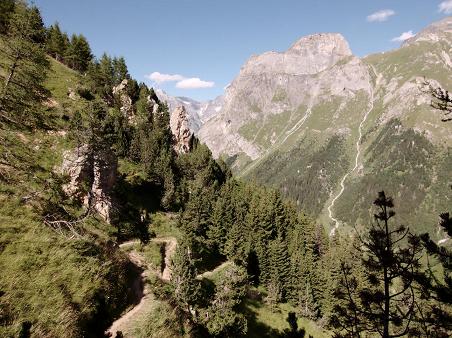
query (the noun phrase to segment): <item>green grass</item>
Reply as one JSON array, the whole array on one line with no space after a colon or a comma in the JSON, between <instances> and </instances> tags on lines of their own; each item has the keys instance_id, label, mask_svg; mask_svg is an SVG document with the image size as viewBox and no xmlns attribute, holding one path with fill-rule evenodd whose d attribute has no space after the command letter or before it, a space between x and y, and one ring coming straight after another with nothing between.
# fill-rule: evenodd
<instances>
[{"instance_id":1,"label":"green grass","mask_svg":"<svg viewBox=\"0 0 452 338\"><path fill-rule=\"evenodd\" d=\"M151 216L151 224L149 229L155 233L157 237L174 237L179 241L183 235L180 229L177 227L178 215L173 213L157 212Z\"/></svg>"},{"instance_id":2,"label":"green grass","mask_svg":"<svg viewBox=\"0 0 452 338\"><path fill-rule=\"evenodd\" d=\"M248 322L248 332L246 336L251 338L274 337L272 333L280 333L289 328L289 326L286 320L289 312L297 312L295 308L288 304L278 304L275 309L272 309L262 301L257 300L247 299L244 304L245 312L247 314ZM305 318L298 318L298 327L306 329L306 337L311 335L315 338L322 338L331 337L332 335L318 326L316 323Z\"/></svg>"},{"instance_id":3,"label":"green grass","mask_svg":"<svg viewBox=\"0 0 452 338\"><path fill-rule=\"evenodd\" d=\"M53 98L60 103L65 103L70 101L74 102L68 97L68 92L69 88L75 90L80 83L81 79L80 74L61 63L52 58L49 58L51 66L51 69L48 74L48 77L45 84L46 88L50 90Z\"/></svg>"},{"instance_id":4,"label":"green grass","mask_svg":"<svg viewBox=\"0 0 452 338\"><path fill-rule=\"evenodd\" d=\"M59 207L63 205L71 213L78 215L83 211L75 204L71 204L65 198L62 204L56 188L64 181L57 173L62 160L63 151L73 146L60 130L67 130L69 124L63 115L69 116L78 104L67 97L67 87L75 87L79 80L79 75L63 65L51 59L52 70L46 83L56 104L43 108L41 123L51 130L36 129L31 131L0 130L0 154L8 154L8 162L15 167L2 166L0 184L0 267L2 276L0 280L1 337L17 337L22 324L27 321L32 324L31 331L33 337L98 337L108 325L110 318L120 313L128 303L128 286L135 273L130 268L126 256L112 247L114 228L94 217L90 217L80 224L79 232L85 235L81 238L72 238L57 233L44 224L41 216L46 213L47 201L55 201Z\"/></svg>"},{"instance_id":5,"label":"green grass","mask_svg":"<svg viewBox=\"0 0 452 338\"><path fill-rule=\"evenodd\" d=\"M69 239L57 234L45 226L33 211L10 198L0 194L1 203L0 212L0 246L2 250L0 254L0 268L3 276L0 281L2 315L5 321L0 330L0 337L16 337L21 324L26 321L32 322L32 332L34 336L59 337L79 337L84 327L90 327L92 336L98 333L95 322L101 325L106 325L105 318L97 318L98 303L104 294L109 296L104 309L104 314L120 312L124 301L130 275L126 266L126 256L108 250L105 242L97 242L92 239Z\"/></svg>"},{"instance_id":6,"label":"green grass","mask_svg":"<svg viewBox=\"0 0 452 338\"><path fill-rule=\"evenodd\" d=\"M164 301L155 300L154 306L144 320L131 330L131 337L138 338L175 338L189 336L184 333L183 323L180 323L180 319L172 307Z\"/></svg>"},{"instance_id":7,"label":"green grass","mask_svg":"<svg viewBox=\"0 0 452 338\"><path fill-rule=\"evenodd\" d=\"M150 242L150 243L144 246L142 251L144 256L146 260L153 268L159 270L159 272L162 265L163 259L163 258L161 249L163 245L163 249L165 244L159 243Z\"/></svg>"}]
</instances>

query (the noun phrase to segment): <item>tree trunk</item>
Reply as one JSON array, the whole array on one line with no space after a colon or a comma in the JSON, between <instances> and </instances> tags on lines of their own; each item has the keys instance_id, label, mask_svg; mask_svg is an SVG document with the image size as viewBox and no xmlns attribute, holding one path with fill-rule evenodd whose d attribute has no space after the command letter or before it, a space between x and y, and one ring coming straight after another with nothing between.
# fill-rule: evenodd
<instances>
[{"instance_id":1,"label":"tree trunk","mask_svg":"<svg viewBox=\"0 0 452 338\"><path fill-rule=\"evenodd\" d=\"M388 275L388 254L390 250L390 236L388 226L388 218L386 206L384 206L385 227L386 247L384 253L383 259L384 275L384 319L383 317L384 323L383 338L388 338L389 336L390 309L390 283Z\"/></svg>"},{"instance_id":2,"label":"tree trunk","mask_svg":"<svg viewBox=\"0 0 452 338\"><path fill-rule=\"evenodd\" d=\"M14 75L16 69L18 65L19 57L20 56L16 56L11 67L3 89L2 94L2 96L3 98L6 93L7 89Z\"/></svg>"}]
</instances>

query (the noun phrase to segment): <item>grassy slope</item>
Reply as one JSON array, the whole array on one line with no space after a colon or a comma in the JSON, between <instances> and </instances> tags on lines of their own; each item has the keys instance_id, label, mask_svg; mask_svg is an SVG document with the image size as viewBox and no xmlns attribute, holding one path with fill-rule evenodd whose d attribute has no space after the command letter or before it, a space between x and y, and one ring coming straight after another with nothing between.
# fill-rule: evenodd
<instances>
[{"instance_id":1,"label":"grassy slope","mask_svg":"<svg viewBox=\"0 0 452 338\"><path fill-rule=\"evenodd\" d=\"M406 98L395 95L399 89L407 83L413 84L414 88L420 87L414 79L425 76L438 81L447 88L452 87L452 82L441 59L441 51L446 47L441 43L433 45L425 42L416 44L392 51L367 57L366 62L370 63L383 77L384 81L395 81L396 86L390 90L380 89L377 93L375 106L365 126L365 133L363 141L364 169L360 174L351 176L350 183L346 188L342 197L337 202L335 210L339 219L352 224L356 222L363 224L369 220L370 209L376 190L384 190L394 197L398 216L396 220L410 226L416 232L429 231L436 239L443 238L443 233L436 233L438 214L449 210L452 197L452 191L449 187L450 183L450 173L445 168L451 164L452 124L440 123L440 114L429 107L428 102L419 104L416 96L408 103L408 107L397 117L398 121L393 120L384 125L379 125L379 118ZM419 127L427 132L418 132Z\"/></svg>"},{"instance_id":2,"label":"grassy slope","mask_svg":"<svg viewBox=\"0 0 452 338\"><path fill-rule=\"evenodd\" d=\"M16 337L23 322L28 321L33 325L31 329L34 336L58 337L78 337L83 335L87 337L98 335L108 323L108 317L121 311L127 300L127 285L130 278L127 257L112 248L107 242L114 231L112 227L92 217L85 222L84 227L89 232L83 239L70 239L60 235L44 225L35 207L40 207L33 199L34 194L45 196L49 193L48 184L54 184L56 177L50 173L61 164L62 151L71 145L59 132L67 128L67 120L62 116L70 116L78 104L67 98L68 87L74 88L80 80L79 75L58 62L51 60L52 70L45 86L52 92L52 99L43 112L43 120L51 130L43 131L38 130L18 132L2 130L3 143L0 150L9 152L28 161L35 168L26 171L35 175L29 175L5 168L8 181L0 183L0 268L2 275L0 282L1 297L0 328L0 337Z\"/></svg>"},{"instance_id":3,"label":"grassy slope","mask_svg":"<svg viewBox=\"0 0 452 338\"><path fill-rule=\"evenodd\" d=\"M288 304L280 304L274 309L269 308L266 304L261 301L247 299L244 304L246 313L248 318L248 334L245 336L250 338L273 337L267 333L270 331L284 332L283 331L290 328L286 320L289 312L296 312L295 308ZM316 325L316 323L305 318L298 318L298 327L306 329L306 336L312 335L315 338L324 338L331 337L331 335Z\"/></svg>"},{"instance_id":4,"label":"grassy slope","mask_svg":"<svg viewBox=\"0 0 452 338\"><path fill-rule=\"evenodd\" d=\"M345 192L336 202L334 212L339 219L349 224L369 222L369 209L378 190L385 189L395 197L401 219L413 226L416 231L430 231L433 235L438 213L446 211L452 199L451 190L447 189L450 176L444 169L450 161L452 141L452 124L446 125L440 122L440 114L432 110L426 102L418 105L418 95L410 94L413 99L404 103L405 109L396 115L405 131L404 138L385 130L385 125L380 125L380 118L390 111L396 111L401 101L406 99L401 88L409 82L412 93L418 86L415 81L416 77L425 77L438 80L445 88L452 88L452 82L443 60L442 51L448 49L443 43L433 44L423 42L386 53L372 55L365 58L365 62L375 67L376 72L383 75L382 85L375 94L374 108L364 125L362 149L364 168L353 173L346 182ZM351 168L356 151L355 144L360 117L368 105L367 96L359 94L354 101L349 103L339 112L340 99L332 98L313 107L312 114L301 128L280 145L273 146L260 162L246 176L259 182L280 188L287 196L295 200L300 208L314 216L326 226L331 222L325 209L332 191L336 191L339 182L347 168ZM249 140L255 139L256 143L266 149L273 132L287 130L304 114L299 111L282 120L270 119L262 122L243 126L240 131ZM340 148L329 145L335 132L349 128ZM407 142L403 142L404 152L398 150L398 143L408 138L414 143L410 146ZM426 130L426 133L412 133L413 130ZM388 166L383 168L378 161L384 161ZM349 164L343 163L344 156L348 157ZM382 138L383 133L385 143L378 145ZM279 97L280 93L275 92L275 96ZM283 126L274 126L280 122Z\"/></svg>"}]
</instances>

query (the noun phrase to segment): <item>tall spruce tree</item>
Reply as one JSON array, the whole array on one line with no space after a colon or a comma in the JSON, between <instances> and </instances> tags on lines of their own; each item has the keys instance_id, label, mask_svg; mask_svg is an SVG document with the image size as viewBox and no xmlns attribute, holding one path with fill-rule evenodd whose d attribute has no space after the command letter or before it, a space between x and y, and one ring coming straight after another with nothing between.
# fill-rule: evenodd
<instances>
[{"instance_id":1,"label":"tall spruce tree","mask_svg":"<svg viewBox=\"0 0 452 338\"><path fill-rule=\"evenodd\" d=\"M14 0L4 0L0 1L0 34L4 34L7 32L9 24L10 19L14 12L15 2Z\"/></svg>"},{"instance_id":2,"label":"tall spruce tree","mask_svg":"<svg viewBox=\"0 0 452 338\"><path fill-rule=\"evenodd\" d=\"M440 244L433 241L428 233L424 233L419 236L427 252L427 255L434 261L439 262L442 268L442 275L430 266L430 260L424 275L419 276L417 280L421 287L420 291L422 295L423 301L418 305L419 312L417 319L423 332L430 337L449 337L452 331L452 250ZM448 212L440 214L439 225L450 239L452 236L452 218Z\"/></svg>"},{"instance_id":3,"label":"tall spruce tree","mask_svg":"<svg viewBox=\"0 0 452 338\"><path fill-rule=\"evenodd\" d=\"M447 236L442 240L436 243L431 239L428 233L421 234L419 237L429 256L439 262L442 268L442 276L430 266L430 260L428 260L428 265L424 275L420 275L417 281L421 287L420 291L423 299L416 305L419 311L417 319L424 334L430 337L449 337L452 333L452 250L447 247L447 243L452 237L452 219L449 212L443 212L440 216L439 226ZM422 90L432 96L431 106L443 113L442 122L452 122L452 97L449 91L441 87L435 86L429 81L425 80L423 84Z\"/></svg>"},{"instance_id":4,"label":"tall spruce tree","mask_svg":"<svg viewBox=\"0 0 452 338\"><path fill-rule=\"evenodd\" d=\"M64 56L66 55L66 51L69 43L67 35L61 31L58 23L56 23L49 27L47 34L47 52L54 58L58 61L63 62L64 60Z\"/></svg>"},{"instance_id":5,"label":"tall spruce tree","mask_svg":"<svg viewBox=\"0 0 452 338\"><path fill-rule=\"evenodd\" d=\"M11 17L9 28L7 34L0 36L3 47L0 51L1 66L0 75L1 84L0 93L0 120L11 122L18 124L30 122L32 114L36 114L38 104L47 97L48 93L44 86L44 81L46 78L49 63L46 57L45 46L45 30L39 10L34 7L29 8L21 3L16 4L14 13Z\"/></svg>"},{"instance_id":6,"label":"tall spruce tree","mask_svg":"<svg viewBox=\"0 0 452 338\"><path fill-rule=\"evenodd\" d=\"M290 293L292 277L291 279L291 269L287 245L287 244L280 234L275 240L271 241L269 247L270 255L270 259L271 273L277 281L281 288L281 300L285 301Z\"/></svg>"},{"instance_id":7,"label":"tall spruce tree","mask_svg":"<svg viewBox=\"0 0 452 338\"><path fill-rule=\"evenodd\" d=\"M356 277L352 275L350 265L342 263L343 276L341 286L336 295L343 303L336 305L332 321L338 336L346 336L359 337L365 333L377 334L384 338L399 337L411 333L414 319L416 295L414 288L414 281L418 272L421 247L419 239L411 235L408 229L404 226L394 226L389 223L394 215L392 198L388 198L382 190L373 204L378 208L374 216L375 221L365 235L360 237L360 249L362 256L362 263L365 269L368 285L362 285Z\"/></svg>"},{"instance_id":8,"label":"tall spruce tree","mask_svg":"<svg viewBox=\"0 0 452 338\"><path fill-rule=\"evenodd\" d=\"M237 337L241 336L247 332L247 321L243 314L240 313L239 309L246 295L248 281L246 271L241 267L233 264L225 270L217 284L215 290L215 295L211 304L207 310L206 325L210 334L214 337Z\"/></svg>"},{"instance_id":9,"label":"tall spruce tree","mask_svg":"<svg viewBox=\"0 0 452 338\"><path fill-rule=\"evenodd\" d=\"M177 302L181 309L189 313L195 313L195 308L200 299L201 293L201 289L199 281L196 278L197 274L195 266L191 257L190 248L183 243L180 243L177 248L172 260L172 268L171 283L174 288L174 294ZM196 318L194 318L195 322Z\"/></svg>"},{"instance_id":10,"label":"tall spruce tree","mask_svg":"<svg viewBox=\"0 0 452 338\"><path fill-rule=\"evenodd\" d=\"M180 227L184 232L188 244L193 251L197 254L202 255L206 250L208 246L207 243L207 231L209 227L210 217L212 210L211 202L213 198L213 192L211 189L195 186L183 212L180 219Z\"/></svg>"},{"instance_id":11,"label":"tall spruce tree","mask_svg":"<svg viewBox=\"0 0 452 338\"><path fill-rule=\"evenodd\" d=\"M90 46L87 40L83 35L79 35L73 34L70 40L69 46L66 51L65 59L68 65L73 69L83 73L87 71L89 65L93 58Z\"/></svg>"}]
</instances>

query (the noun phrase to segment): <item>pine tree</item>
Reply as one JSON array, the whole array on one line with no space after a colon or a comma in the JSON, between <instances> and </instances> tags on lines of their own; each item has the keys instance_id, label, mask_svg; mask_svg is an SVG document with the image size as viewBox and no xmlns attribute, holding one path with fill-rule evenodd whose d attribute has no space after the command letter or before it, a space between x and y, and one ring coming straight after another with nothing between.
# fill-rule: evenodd
<instances>
[{"instance_id":1,"label":"pine tree","mask_svg":"<svg viewBox=\"0 0 452 338\"><path fill-rule=\"evenodd\" d=\"M196 278L197 274L194 264L190 256L190 250L185 244L180 243L177 248L172 260L172 269L171 284L173 285L175 298L179 306L188 313L194 313L194 310L200 299L201 289L199 282Z\"/></svg>"},{"instance_id":2,"label":"pine tree","mask_svg":"<svg viewBox=\"0 0 452 338\"><path fill-rule=\"evenodd\" d=\"M198 255L202 255L203 251L205 251L207 246L207 232L210 222L210 217L212 210L211 202L213 198L213 192L209 189L203 188L199 186L195 186L186 205L186 207L181 216L180 222L180 226L184 233L191 249Z\"/></svg>"},{"instance_id":3,"label":"pine tree","mask_svg":"<svg viewBox=\"0 0 452 338\"><path fill-rule=\"evenodd\" d=\"M419 237L427 252L428 256L432 257L440 263L442 268L442 277L437 271L435 274L430 265L423 275L418 276L417 281L421 287L420 291L424 299L422 305L418 306L419 312L417 320L425 334L432 337L449 337L452 330L452 250L444 246L438 244L431 240L428 233L423 233ZM452 218L448 212L440 214L439 225L450 238L452 237Z\"/></svg>"},{"instance_id":4,"label":"pine tree","mask_svg":"<svg viewBox=\"0 0 452 338\"><path fill-rule=\"evenodd\" d=\"M306 317L312 320L317 320L320 316L320 306L315 288L315 278L313 273L305 272L303 278L303 283L300 283L299 287L298 304L299 309L302 316Z\"/></svg>"},{"instance_id":5,"label":"pine tree","mask_svg":"<svg viewBox=\"0 0 452 338\"><path fill-rule=\"evenodd\" d=\"M2 61L0 75L1 84L0 93L0 120L12 122L18 125L31 119L31 114L35 114L37 110L31 108L36 108L39 103L47 97L48 93L43 84L46 77L49 66L45 51L45 31L41 17L38 9L34 7L30 8L18 3L15 7L15 11L11 18L8 32L6 36L0 36L3 46L0 52Z\"/></svg>"},{"instance_id":6,"label":"pine tree","mask_svg":"<svg viewBox=\"0 0 452 338\"><path fill-rule=\"evenodd\" d=\"M431 106L436 109L442 112L443 116L442 121L445 122L452 121L452 97L448 90L444 89L445 88L437 87L433 86L431 82L425 80L423 86L422 90L432 96Z\"/></svg>"},{"instance_id":7,"label":"pine tree","mask_svg":"<svg viewBox=\"0 0 452 338\"><path fill-rule=\"evenodd\" d=\"M227 268L221 278L217 283L215 295L211 305L207 311L208 315L206 325L210 334L215 337L236 337L241 336L247 332L247 322L245 317L239 312L239 308L246 294L247 284L247 275L245 269L233 264Z\"/></svg>"},{"instance_id":8,"label":"pine tree","mask_svg":"<svg viewBox=\"0 0 452 338\"><path fill-rule=\"evenodd\" d=\"M114 72L113 82L115 86L125 79L129 80L130 76L128 70L124 57L115 58L112 59L112 65Z\"/></svg>"},{"instance_id":9,"label":"pine tree","mask_svg":"<svg viewBox=\"0 0 452 338\"><path fill-rule=\"evenodd\" d=\"M291 269L287 245L280 234L276 239L271 242L269 246L270 252L270 259L271 273L277 281L281 288L281 299L286 301L286 296L290 293L291 283Z\"/></svg>"},{"instance_id":10,"label":"pine tree","mask_svg":"<svg viewBox=\"0 0 452 338\"><path fill-rule=\"evenodd\" d=\"M76 111L75 111L70 121L69 134L70 132L69 136L77 142L77 147L81 146L84 140L84 129L82 116L80 111L78 110Z\"/></svg>"},{"instance_id":11,"label":"pine tree","mask_svg":"<svg viewBox=\"0 0 452 338\"><path fill-rule=\"evenodd\" d=\"M368 285L363 286L351 272L351 267L343 262L342 267L343 273L342 284L343 291L338 293L338 298L348 305L337 305L334 312L333 325L338 329L336 334L357 337L363 332L379 334L384 338L403 336L410 333L415 309L416 296L413 283L417 274L419 263L421 248L419 239L410 235L409 230L403 226L395 227L389 224L395 213L392 209L394 205L392 199L387 197L384 192L380 192L374 203L378 211L374 216L375 222L365 236L360 236L361 241L359 250L362 254L362 263L365 269ZM407 244L401 245L406 238Z\"/></svg>"},{"instance_id":12,"label":"pine tree","mask_svg":"<svg viewBox=\"0 0 452 338\"><path fill-rule=\"evenodd\" d=\"M268 306L269 306L272 311L275 311L278 303L282 300L282 287L277 277L273 275L274 276L271 276L269 281L267 284L267 295L264 300Z\"/></svg>"},{"instance_id":13,"label":"pine tree","mask_svg":"<svg viewBox=\"0 0 452 338\"><path fill-rule=\"evenodd\" d=\"M14 12L15 2L14 0L2 0L0 3L0 34L4 34L7 32L9 24L10 19Z\"/></svg>"},{"instance_id":14,"label":"pine tree","mask_svg":"<svg viewBox=\"0 0 452 338\"><path fill-rule=\"evenodd\" d=\"M153 119L152 114L152 110L153 106L150 101L150 91L147 86L143 83L140 83L139 88L139 92L138 99L135 105L136 107L136 112L138 120L139 120L138 123L141 123L143 121L152 121Z\"/></svg>"},{"instance_id":15,"label":"pine tree","mask_svg":"<svg viewBox=\"0 0 452 338\"><path fill-rule=\"evenodd\" d=\"M89 43L83 35L79 35L73 34L70 40L69 46L66 51L65 59L67 63L71 68L80 72L86 72L91 61L93 57Z\"/></svg>"},{"instance_id":16,"label":"pine tree","mask_svg":"<svg viewBox=\"0 0 452 338\"><path fill-rule=\"evenodd\" d=\"M63 34L61 31L58 23L53 24L48 30L47 35L47 52L54 58L58 61L63 62L69 42L66 34Z\"/></svg>"},{"instance_id":17,"label":"pine tree","mask_svg":"<svg viewBox=\"0 0 452 338\"><path fill-rule=\"evenodd\" d=\"M245 265L247 261L249 255L250 249L251 244L248 237L249 235L245 230L244 224L238 222L233 224L231 229L228 231L224 249L225 253L229 259L233 261L239 265Z\"/></svg>"}]
</instances>

